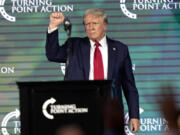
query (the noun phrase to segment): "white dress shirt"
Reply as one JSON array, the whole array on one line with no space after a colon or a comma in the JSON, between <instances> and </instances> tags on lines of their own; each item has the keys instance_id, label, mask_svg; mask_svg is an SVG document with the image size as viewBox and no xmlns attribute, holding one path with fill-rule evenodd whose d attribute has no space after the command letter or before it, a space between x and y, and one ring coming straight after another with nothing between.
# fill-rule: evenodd
<instances>
[{"instance_id":1,"label":"white dress shirt","mask_svg":"<svg viewBox=\"0 0 180 135\"><path fill-rule=\"evenodd\" d=\"M104 74L104 79L107 80L108 68L108 52L107 39L105 35L99 42L100 44L99 48L101 53L103 62ZM94 80L94 63L93 65L94 61L94 55L95 49L96 45L95 47L95 42L91 40L90 41L90 46L91 44L90 51L90 67L89 76L89 80Z\"/></svg>"},{"instance_id":2,"label":"white dress shirt","mask_svg":"<svg viewBox=\"0 0 180 135\"><path fill-rule=\"evenodd\" d=\"M52 33L53 32L59 28L57 27L56 27L50 30L48 26L48 34Z\"/></svg>"},{"instance_id":3,"label":"white dress shirt","mask_svg":"<svg viewBox=\"0 0 180 135\"><path fill-rule=\"evenodd\" d=\"M99 49L100 49L103 61L104 75L104 79L107 80L108 72L108 52L107 39L105 35L99 42L100 44ZM91 44L90 51L90 65L89 76L89 80L94 80L94 63L93 65L94 61L94 57L95 47L95 42L91 40L90 41L90 46ZM55 28L51 30L50 31L48 27L48 32L49 34L58 29L59 28Z\"/></svg>"}]
</instances>

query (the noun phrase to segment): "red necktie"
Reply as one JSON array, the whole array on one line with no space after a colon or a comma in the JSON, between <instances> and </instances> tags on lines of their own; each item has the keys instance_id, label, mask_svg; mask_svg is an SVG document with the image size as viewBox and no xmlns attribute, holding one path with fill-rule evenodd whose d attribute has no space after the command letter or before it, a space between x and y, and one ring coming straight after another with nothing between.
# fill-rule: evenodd
<instances>
[{"instance_id":1,"label":"red necktie","mask_svg":"<svg viewBox=\"0 0 180 135\"><path fill-rule=\"evenodd\" d=\"M94 54L94 80L103 80L104 78L104 73L103 64L101 52L100 53L99 46L100 46L99 42L96 42L95 45L96 46Z\"/></svg>"}]
</instances>

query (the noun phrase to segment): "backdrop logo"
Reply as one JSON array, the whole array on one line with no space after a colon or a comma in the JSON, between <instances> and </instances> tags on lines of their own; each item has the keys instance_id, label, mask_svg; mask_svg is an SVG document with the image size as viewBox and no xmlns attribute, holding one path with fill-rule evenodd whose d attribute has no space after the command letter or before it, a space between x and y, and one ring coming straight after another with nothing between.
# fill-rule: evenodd
<instances>
[{"instance_id":1,"label":"backdrop logo","mask_svg":"<svg viewBox=\"0 0 180 135\"><path fill-rule=\"evenodd\" d=\"M57 101L55 100L57 99L51 98L47 100L46 100L43 105L42 107L42 111L44 115L47 119L54 119L54 115L57 114L71 114L84 113L88 113L88 108L78 108L77 109L76 104L67 104L59 105L55 105L53 104ZM48 106L50 107L50 111L48 113Z\"/></svg>"},{"instance_id":2,"label":"backdrop logo","mask_svg":"<svg viewBox=\"0 0 180 135\"><path fill-rule=\"evenodd\" d=\"M7 14L3 6L4 6L5 2L5 0L0 0L0 12L3 17L7 20L13 22L17 21L16 20L16 18Z\"/></svg>"},{"instance_id":3,"label":"backdrop logo","mask_svg":"<svg viewBox=\"0 0 180 135\"><path fill-rule=\"evenodd\" d=\"M161 117L153 117L155 118L151 117L149 118L141 116L144 114L144 111L145 113L144 109L140 108L139 111L141 115L140 122L140 126L139 131L142 132L149 134L148 133L148 132L152 132L150 133L157 132L155 133L159 132L163 132L167 130L168 128L168 123L166 119ZM125 131L126 135L134 135L129 129L128 124L129 120L129 116L128 112L125 116L125 122L126 126L125 127Z\"/></svg>"},{"instance_id":4,"label":"backdrop logo","mask_svg":"<svg viewBox=\"0 0 180 135\"><path fill-rule=\"evenodd\" d=\"M8 127L8 123L12 122L12 119L14 118L18 119L16 118L19 118L20 114L20 112L17 108L16 110L9 113L3 118L1 125L2 129L1 128L2 134L3 135L10 135L6 127ZM14 134L20 133L20 121L16 121L18 120L14 121L13 122L15 125L14 130Z\"/></svg>"},{"instance_id":5,"label":"backdrop logo","mask_svg":"<svg viewBox=\"0 0 180 135\"><path fill-rule=\"evenodd\" d=\"M12 6L10 11L13 15L13 13L38 13L55 12L72 12L74 9L73 5L65 5L67 4L55 5L53 4L52 0L11 0L10 3L7 4ZM11 16L6 13L5 8L5 0L0 0L0 12L3 17L7 20L13 22L15 22L16 21L16 17Z\"/></svg>"},{"instance_id":6,"label":"backdrop logo","mask_svg":"<svg viewBox=\"0 0 180 135\"><path fill-rule=\"evenodd\" d=\"M152 11L157 10L179 10L180 8L180 3L176 2L173 1L175 0L133 0L132 4L132 8L133 12L137 11L150 10ZM126 0L120 0L120 7L123 13L128 17L132 19L137 19L137 17L138 15L129 11L128 10L126 6Z\"/></svg>"},{"instance_id":7,"label":"backdrop logo","mask_svg":"<svg viewBox=\"0 0 180 135\"><path fill-rule=\"evenodd\" d=\"M135 19L137 18L137 15L133 13L132 13L129 11L128 10L126 7L125 2L127 0L120 0L120 4L121 2L120 7L122 11L126 16L130 18Z\"/></svg>"}]
</instances>

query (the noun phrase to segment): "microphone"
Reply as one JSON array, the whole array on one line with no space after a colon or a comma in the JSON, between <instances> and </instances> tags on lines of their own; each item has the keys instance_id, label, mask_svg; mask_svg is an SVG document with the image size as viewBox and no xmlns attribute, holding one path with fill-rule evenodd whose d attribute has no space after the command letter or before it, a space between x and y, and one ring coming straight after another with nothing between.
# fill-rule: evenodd
<instances>
[{"instance_id":1,"label":"microphone","mask_svg":"<svg viewBox=\"0 0 180 135\"><path fill-rule=\"evenodd\" d=\"M71 31L72 25L70 21L66 16L63 22L64 26L64 30L65 30L68 36L69 38L71 34Z\"/></svg>"}]
</instances>

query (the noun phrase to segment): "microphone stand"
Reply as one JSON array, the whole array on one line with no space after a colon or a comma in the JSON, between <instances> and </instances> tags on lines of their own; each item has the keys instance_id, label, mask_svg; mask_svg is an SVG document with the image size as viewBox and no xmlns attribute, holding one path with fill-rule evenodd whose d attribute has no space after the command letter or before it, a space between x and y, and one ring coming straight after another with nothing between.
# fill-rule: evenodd
<instances>
[{"instance_id":1,"label":"microphone stand","mask_svg":"<svg viewBox=\"0 0 180 135\"><path fill-rule=\"evenodd\" d=\"M67 72L68 70L67 71L69 64L70 53L71 47L70 39L71 37L71 31L72 25L70 24L67 29L67 27L64 27L68 37L67 41L66 45L67 43L67 57L65 67L65 73L64 80L68 80L67 76L69 76L67 74L69 73Z\"/></svg>"}]
</instances>

